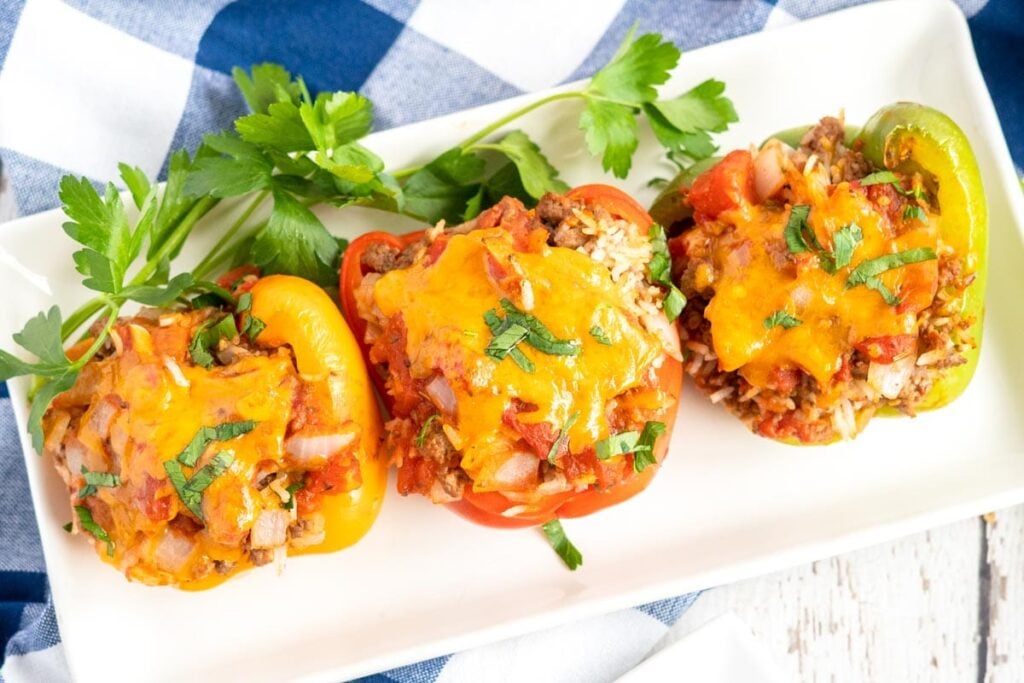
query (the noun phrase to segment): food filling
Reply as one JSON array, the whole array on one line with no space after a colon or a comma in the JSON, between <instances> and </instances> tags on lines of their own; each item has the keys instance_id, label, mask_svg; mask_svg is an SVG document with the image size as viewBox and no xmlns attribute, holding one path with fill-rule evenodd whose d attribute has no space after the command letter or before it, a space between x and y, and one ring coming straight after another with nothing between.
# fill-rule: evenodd
<instances>
[{"instance_id":1,"label":"food filling","mask_svg":"<svg viewBox=\"0 0 1024 683\"><path fill-rule=\"evenodd\" d=\"M694 182L687 199L694 211L693 221L672 244L678 281L689 302L683 316L683 345L687 355L686 370L715 403L722 403L764 437L820 443L853 436L872 414L884 406L912 415L943 370L966 362L962 353L976 344L966 332L975 320L962 314L963 295L976 276L939 234L940 208L921 174L903 175L873 168L858 149L845 146L842 121L827 117L804 136L797 150L773 139L756 152L736 151Z\"/></svg>"},{"instance_id":2,"label":"food filling","mask_svg":"<svg viewBox=\"0 0 1024 683\"><path fill-rule=\"evenodd\" d=\"M436 228L403 250L381 244L363 254L364 278L357 294L361 317L368 321L367 338L371 361L386 367L387 391L393 402L393 419L386 425L388 450L399 467L398 487L403 494L422 493L437 502L458 501L469 488L476 493L498 492L526 508L540 498L614 484L654 462L651 446L662 432L671 401L656 376L666 354L678 354L678 337L664 310L665 291L650 281L647 267L657 247L646 228L615 218L602 208L550 194L528 212L518 200L507 198L471 223L451 229Z\"/></svg>"},{"instance_id":3,"label":"food filling","mask_svg":"<svg viewBox=\"0 0 1024 683\"><path fill-rule=\"evenodd\" d=\"M201 586L219 581L242 568L283 559L288 550L312 549L326 541L323 499L360 487L360 468L352 449L358 441L359 425L339 421L333 414L328 386L323 378L300 376L290 348L264 349L256 341L262 323L249 315L209 307L191 311L147 311L117 322L104 349L86 365L72 389L58 396L44 421L45 452L52 457L69 490L76 513L73 526L93 538L97 551L133 579L147 583Z\"/></svg>"}]
</instances>

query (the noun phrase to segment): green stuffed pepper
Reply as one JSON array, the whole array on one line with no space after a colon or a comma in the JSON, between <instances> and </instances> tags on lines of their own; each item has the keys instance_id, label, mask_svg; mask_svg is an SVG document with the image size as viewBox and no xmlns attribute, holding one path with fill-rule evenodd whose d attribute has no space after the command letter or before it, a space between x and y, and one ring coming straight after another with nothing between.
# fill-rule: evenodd
<instances>
[{"instance_id":1,"label":"green stuffed pepper","mask_svg":"<svg viewBox=\"0 0 1024 683\"><path fill-rule=\"evenodd\" d=\"M976 367L980 348L984 302L987 231L986 203L979 170L965 134L948 116L921 104L897 103L878 110L858 132L835 118L773 136L757 150L738 150L675 179L652 206L652 216L668 228L676 278L689 303L682 317L682 342L689 355L686 367L699 388L761 435L792 443L824 443L855 436L875 414L914 413L940 407L962 394Z\"/></svg>"}]
</instances>

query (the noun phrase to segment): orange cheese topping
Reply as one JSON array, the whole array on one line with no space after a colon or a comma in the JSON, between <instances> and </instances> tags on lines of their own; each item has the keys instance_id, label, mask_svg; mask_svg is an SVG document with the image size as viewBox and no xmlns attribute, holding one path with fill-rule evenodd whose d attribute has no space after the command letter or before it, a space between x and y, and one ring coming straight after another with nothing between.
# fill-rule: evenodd
<instances>
[{"instance_id":1,"label":"orange cheese topping","mask_svg":"<svg viewBox=\"0 0 1024 683\"><path fill-rule=\"evenodd\" d=\"M650 384L652 366L664 353L661 340L642 326L635 308L612 279L609 269L586 255L570 249L539 244L529 251L518 251L509 232L498 227L452 236L435 264L420 263L384 274L373 286L373 300L386 317L401 316L407 331L407 354L413 379L443 375L455 394L456 415L445 418L445 432L462 455L462 467L473 480L475 491L498 490L493 475L513 453L518 436L501 421L513 398L538 406L536 411L519 413L520 422L546 422L559 428L579 414L568 433L570 450L578 453L611 433L607 412L611 401L631 389ZM535 372L527 373L508 358L499 362L483 353L493 337L483 317L492 308L502 317L501 298L510 298L519 308L537 317L556 337L578 341L581 351L575 356L546 355L522 342L518 348L535 364ZM613 344L600 344L588 331L599 326ZM496 271L512 277L495 277Z\"/></svg>"},{"instance_id":2,"label":"orange cheese topping","mask_svg":"<svg viewBox=\"0 0 1024 683\"><path fill-rule=\"evenodd\" d=\"M326 377L299 376L291 350L284 347L242 357L227 366L199 367L190 363L185 346L199 321L198 314L181 314L181 321L165 328L141 319L117 328L125 341L122 353L89 363L72 390L56 399L46 427L51 434L56 423L83 410L75 428L63 438L69 484L74 492L83 485L78 471L83 464L91 472L117 472L121 485L99 488L84 501L72 493L74 505L88 505L95 521L114 542L114 554L108 557L100 543L98 553L133 579L152 584L173 584L192 589L209 587L252 565L247 539L262 511L281 514L283 502L281 492L257 484L266 473L291 472L297 479L324 463L300 464L291 459L285 446L297 409L305 410L315 422L314 433L341 434L359 429L334 413ZM221 453L232 456L231 464L201 493L202 524L192 518L165 471L165 463L176 459L201 428L245 421L256 423L247 434L210 444L193 468L184 468L189 477ZM300 548L303 553L339 548L337 533L328 522L322 541ZM334 505L332 498L346 496L344 488L322 498L324 510ZM302 499L288 514L292 521L304 508ZM357 470L349 479L351 488L360 484ZM214 571L213 562L225 562L226 571ZM307 512L315 513L322 508L318 499Z\"/></svg>"},{"instance_id":3,"label":"orange cheese topping","mask_svg":"<svg viewBox=\"0 0 1024 683\"><path fill-rule=\"evenodd\" d=\"M937 248L938 238L934 219L898 225L860 190L845 182L832 187L814 184L814 180L796 172L788 177L797 203L810 206L808 222L824 249L833 251L833 234L852 223L862 230L863 240L854 250L851 264L831 275L821 267L817 257L805 252L790 258L784 235L793 204L744 204L719 216L712 250L714 295L704 313L711 324L715 352L723 371L738 370L754 387L766 388L777 368L800 368L813 377L821 387L829 387L833 377L841 368L844 356L860 339L917 333L918 312L932 302L938 266L935 260L895 268L880 275L881 280L903 303L890 306L879 293L864 286L846 287L847 277L858 264L872 258L917 247ZM803 322L787 330L780 326L767 327L764 321L777 311L783 311Z\"/></svg>"}]
</instances>

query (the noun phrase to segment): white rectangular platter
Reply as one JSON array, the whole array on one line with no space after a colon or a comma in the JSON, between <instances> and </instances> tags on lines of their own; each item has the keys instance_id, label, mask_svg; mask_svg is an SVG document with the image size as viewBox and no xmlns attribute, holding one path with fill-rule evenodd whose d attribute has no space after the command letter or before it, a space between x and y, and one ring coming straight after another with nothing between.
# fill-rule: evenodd
<instances>
[{"instance_id":1,"label":"white rectangular platter","mask_svg":"<svg viewBox=\"0 0 1024 683\"><path fill-rule=\"evenodd\" d=\"M742 120L721 141L725 149L755 143L770 133L845 109L849 122L861 122L879 106L898 99L918 100L949 113L971 137L984 176L991 216L991 260L985 342L978 373L966 393L946 410L912 419L877 419L857 441L821 448L786 447L754 436L687 386L668 461L648 491L625 504L565 525L586 558L582 569L570 574L535 530L505 531L477 527L421 499L390 495L376 526L360 545L339 554L292 559L281 577L271 569L250 572L212 591L192 594L131 584L95 558L86 543L61 531L71 512L52 466L23 445L65 651L73 675L82 680L341 680L615 609L765 573L1024 501L1024 311L1019 298L1024 289L1024 201L961 14L949 1L901 0L872 5L686 53L667 93L679 92L711 76L724 80ZM30 315L58 301L68 312L86 296L71 268L72 243L61 234L62 214L51 211L0 227L0 338L6 342ZM577 104L566 102L537 111L522 122L571 184L607 180L650 202L649 178L670 174L652 140L643 141L628 182L603 177L576 130ZM368 142L394 169L429 158L534 96L495 104L375 135ZM326 210L321 214L332 231L348 236L370 229L408 229L411 222L366 210ZM197 260L215 238L215 226L190 243L181 263ZM26 380L11 383L19 425L24 432ZM854 51L835 49L850 36L870 48Z\"/></svg>"}]
</instances>

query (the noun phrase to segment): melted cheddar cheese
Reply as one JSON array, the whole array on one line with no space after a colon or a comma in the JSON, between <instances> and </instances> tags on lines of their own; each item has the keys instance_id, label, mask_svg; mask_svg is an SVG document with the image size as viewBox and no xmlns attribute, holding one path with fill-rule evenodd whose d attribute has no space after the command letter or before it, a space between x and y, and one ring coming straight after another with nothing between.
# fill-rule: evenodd
<instances>
[{"instance_id":1,"label":"melted cheddar cheese","mask_svg":"<svg viewBox=\"0 0 1024 683\"><path fill-rule=\"evenodd\" d=\"M661 340L642 325L627 292L614 282L607 267L584 254L571 249L540 244L528 251L518 250L510 232L498 227L451 236L436 263L420 262L382 275L373 286L373 300L385 317L400 316L407 331L406 351L413 379L424 380L441 374L452 388L456 406L455 415L444 415L445 433L461 454L461 465L478 491L499 490L495 475L506 459L515 454L518 435L502 422L513 398L537 406L535 411L518 413L521 423L547 423L557 430L579 414L568 433L570 451L580 452L611 433L608 410L618 396L644 386L635 402L664 407L664 398L651 380L652 369L665 352ZM578 341L581 353L571 356L547 355L522 342L518 347L536 366L532 373L524 371L509 357L499 362L483 353L493 337L483 317L492 308L502 317L501 298L510 298L516 306L539 319L557 338ZM588 332L597 325L611 341L611 345L601 344Z\"/></svg>"},{"instance_id":2,"label":"melted cheddar cheese","mask_svg":"<svg viewBox=\"0 0 1024 683\"><path fill-rule=\"evenodd\" d=\"M711 247L712 271L698 272L698 288L709 284L715 292L704 312L711 325L714 348L722 371L738 371L755 388L769 387L778 368L796 368L805 371L826 391L854 343L868 338L917 333L918 312L930 304L935 292L937 263L933 260L892 269L879 276L888 289L903 300L899 306L888 305L881 294L863 285L847 288L846 281L851 271L864 260L917 247L937 248L937 232L934 220L897 225L860 190L845 182L829 187L816 184L798 172L788 178L796 198L786 206L772 203L755 205L747 203L719 215L715 225L702 228L714 234ZM830 275L812 253L789 254L784 234L793 204L810 205L808 224L825 250L833 251L833 234L854 223L862 230L863 241L854 248L851 264ZM768 327L765 321L777 311L784 311L802 323L787 330L781 326Z\"/></svg>"}]
</instances>

